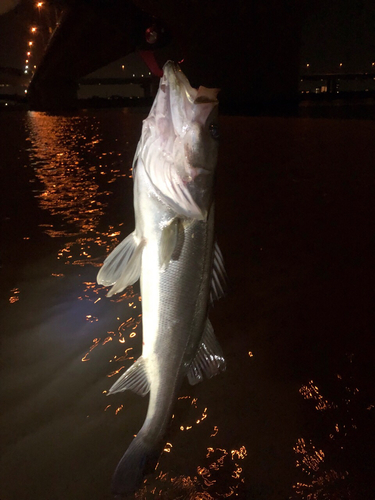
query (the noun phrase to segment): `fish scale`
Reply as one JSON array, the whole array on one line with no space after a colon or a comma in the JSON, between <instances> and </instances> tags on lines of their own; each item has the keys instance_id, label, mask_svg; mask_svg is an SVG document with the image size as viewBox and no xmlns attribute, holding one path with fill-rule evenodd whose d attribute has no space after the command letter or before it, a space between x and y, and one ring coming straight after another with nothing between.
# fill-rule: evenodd
<instances>
[{"instance_id":1,"label":"fish scale","mask_svg":"<svg viewBox=\"0 0 375 500\"><path fill-rule=\"evenodd\" d=\"M186 365L190 364L192 355L201 336L207 314L209 287L209 276L211 272L211 265L212 242L208 244L208 239L212 239L212 231L208 231L209 226L213 227L213 213L210 224L199 222L190 224L185 230L183 249L179 260L170 262L167 270L161 273L160 284L161 307L160 312L161 323L159 327L161 340L164 334L168 339L168 331L177 323L180 331L186 334L180 335L181 339L188 339L184 361ZM157 351L164 349L162 342L158 342ZM202 255L207 254L204 259L196 259L195 255ZM175 337L173 342L179 342ZM197 260L200 265L196 266ZM190 236L194 234L194 239Z\"/></svg>"}]
</instances>

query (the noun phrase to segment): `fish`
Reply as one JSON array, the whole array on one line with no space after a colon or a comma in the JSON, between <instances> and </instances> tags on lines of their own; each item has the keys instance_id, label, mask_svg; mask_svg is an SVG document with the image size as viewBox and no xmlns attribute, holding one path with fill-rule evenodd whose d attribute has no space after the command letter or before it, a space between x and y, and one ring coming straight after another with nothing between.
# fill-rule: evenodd
<instances>
[{"instance_id":1,"label":"fish","mask_svg":"<svg viewBox=\"0 0 375 500\"><path fill-rule=\"evenodd\" d=\"M193 88L179 66L169 60L164 66L159 88L148 116L143 122L141 137L137 146L133 163L135 229L106 258L97 276L98 284L111 287L108 296L118 293L139 279L142 302L142 355L111 387L108 394L131 390L143 396L149 393L149 403L145 421L119 462L112 478L111 487L113 493L119 498L137 490L141 484L146 472L154 466L163 447L163 438L172 415L174 403L185 376L192 385L198 383L205 377L209 378L225 370L226 362L208 316L210 303L224 295L226 276L222 254L215 240L213 191L218 153L218 90L204 87Z\"/></svg>"}]
</instances>

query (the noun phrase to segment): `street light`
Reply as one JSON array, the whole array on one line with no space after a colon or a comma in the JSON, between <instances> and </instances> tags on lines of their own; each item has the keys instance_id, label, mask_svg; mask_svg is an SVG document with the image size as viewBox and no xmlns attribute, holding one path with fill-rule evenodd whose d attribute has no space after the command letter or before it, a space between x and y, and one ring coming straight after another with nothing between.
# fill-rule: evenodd
<instances>
[{"instance_id":1,"label":"street light","mask_svg":"<svg viewBox=\"0 0 375 500\"><path fill-rule=\"evenodd\" d=\"M39 23L41 19L41 9L43 5L43 2L40 2L36 3L36 6L38 9Z\"/></svg>"}]
</instances>

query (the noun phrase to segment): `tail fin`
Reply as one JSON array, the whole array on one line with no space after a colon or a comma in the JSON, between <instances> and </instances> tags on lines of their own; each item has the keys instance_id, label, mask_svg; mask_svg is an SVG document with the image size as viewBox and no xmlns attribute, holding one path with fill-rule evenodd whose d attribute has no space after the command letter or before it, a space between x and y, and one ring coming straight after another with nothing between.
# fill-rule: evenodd
<instances>
[{"instance_id":1,"label":"tail fin","mask_svg":"<svg viewBox=\"0 0 375 500\"><path fill-rule=\"evenodd\" d=\"M113 495L126 495L135 492L142 484L145 474L152 472L156 465L160 453L154 449L149 447L143 440L142 435L138 434L133 440L118 464L112 478L111 487ZM114 498L121 498L120 496L116 497Z\"/></svg>"}]
</instances>

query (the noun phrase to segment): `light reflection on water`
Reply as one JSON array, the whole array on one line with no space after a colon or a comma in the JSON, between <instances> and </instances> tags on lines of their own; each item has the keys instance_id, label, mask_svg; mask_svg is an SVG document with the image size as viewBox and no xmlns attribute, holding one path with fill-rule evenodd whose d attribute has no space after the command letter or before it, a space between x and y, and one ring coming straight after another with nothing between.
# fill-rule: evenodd
<instances>
[{"instance_id":1,"label":"light reflection on water","mask_svg":"<svg viewBox=\"0 0 375 500\"><path fill-rule=\"evenodd\" d=\"M105 255L125 236L122 222L126 216L105 218L111 211L111 200L114 193L132 185L130 166L138 137L133 137L130 143L124 140L116 147L108 146L101 118L91 116L65 117L32 112L27 114L29 168L35 173L29 184L45 217L39 228L59 245L52 275L63 288L66 276L76 275L82 281L75 288L75 301L88 334L87 343L79 353L78 362L84 375L102 359L105 366L103 378L107 387L140 356L141 348L141 298L131 286L118 296L106 298L107 289L97 286L92 274L88 279L86 270L96 271ZM232 379L232 385L225 387L215 409L214 398L204 398L205 388L198 397L186 395L177 400L174 420L155 473L146 479L136 498L143 500L158 498L171 499L210 500L229 497L246 498L258 498L256 489L252 489L257 480L253 461L264 443L256 443L256 434L261 426L253 409L257 405L271 423L278 417L264 412L269 394L266 386L267 370L256 372L263 361L266 366L272 347L253 344L250 332L249 339L237 345L237 336L233 341L233 352L227 375L233 374L237 360L242 369L243 385ZM353 464L348 458L351 441L355 442L358 433L370 428L365 419L374 413L374 401L361 400L362 384L356 384L349 374L353 356L348 355L348 365L343 372L333 373L319 379L319 367L301 377L292 390L306 413L309 424L294 432L284 456L293 472L287 480L290 500L357 500L354 489ZM125 415L134 412L128 395L117 399L105 398L107 391L101 386L98 414L108 416L104 423L122 422ZM25 287L8 288L7 305L12 313L25 303ZM267 477L278 477L278 462L271 457L272 447L266 437L262 436L271 452L262 455ZM104 320L106 304L121 306L109 328ZM236 415L236 403L242 402L244 385L251 388L245 392L250 401L241 416ZM214 417L214 411L222 411L225 402L229 406L228 427ZM183 457L189 454L193 442L196 450L185 471ZM251 384L259 384L258 394L259 400L254 402ZM272 282L273 276L262 276L256 283L262 287L262 280ZM233 331L231 316L222 327ZM110 133L126 135L126 130L114 129ZM236 439L232 438L233 427L238 426ZM276 471L269 474L268 459ZM327 391L327 383L335 386L335 390ZM116 442L120 457L124 449ZM276 449L280 444L276 437L273 443ZM174 467L177 456L183 462ZM246 364L251 359L251 369L242 361L246 358ZM241 335L248 335L248 324ZM256 134L258 120L251 131ZM144 415L139 414L139 429ZM104 489L109 488L109 473ZM271 300L265 292L264 302ZM255 430L253 434L247 430L252 426ZM276 500L286 500L284 495Z\"/></svg>"},{"instance_id":2,"label":"light reflection on water","mask_svg":"<svg viewBox=\"0 0 375 500\"><path fill-rule=\"evenodd\" d=\"M193 475L177 475L173 473L173 459L176 454L186 454L186 448L181 448L181 443L166 442L163 452L156 467L156 474L145 479L143 486L135 496L137 499L144 500L155 498L165 499L208 500L237 496L240 489L244 484L243 469L243 461L247 456L246 446L242 446L238 449L228 450L220 446L220 433L217 425L213 425L209 414L209 410L199 398L190 396L180 396L175 407L189 416L185 418L185 425L178 425L180 432L188 433L193 441L201 439L196 432L203 425L204 441L206 448L202 447L201 457ZM173 415L172 420L176 417Z\"/></svg>"},{"instance_id":3,"label":"light reflection on water","mask_svg":"<svg viewBox=\"0 0 375 500\"><path fill-rule=\"evenodd\" d=\"M336 397L341 396L336 402L328 400L322 393L318 385L311 380L300 388L299 392L305 400L311 400L315 410L320 413L324 413L324 432L320 440L324 449L314 443L313 439L298 438L294 450L296 457L296 467L302 471L305 480L297 482L293 487L295 494L291 499L300 498L310 500L350 500L355 494L352 483L353 479L345 466L344 454L351 441L355 436L358 428L355 419L361 404L356 400L359 390L348 377L337 373L335 377L337 385ZM348 355L350 364L352 355ZM367 407L367 411L372 409Z\"/></svg>"},{"instance_id":4,"label":"light reflection on water","mask_svg":"<svg viewBox=\"0 0 375 500\"><path fill-rule=\"evenodd\" d=\"M100 188L99 181L108 185L123 177L130 177L130 173L123 173L118 166L122 160L122 153L102 151L99 124L86 116L74 117L55 116L37 112L29 112L27 118L30 146L29 151L30 159L40 188L33 190L41 208L58 219L52 224L43 224L44 232L52 238L70 238L59 251L58 256L64 263L83 266L89 263L99 267L96 257L98 251L105 254L118 243L119 230L110 225L106 231L98 231L99 222L108 204L107 198L112 194L112 190Z\"/></svg>"},{"instance_id":5,"label":"light reflection on water","mask_svg":"<svg viewBox=\"0 0 375 500\"><path fill-rule=\"evenodd\" d=\"M15 288L10 291L11 295L9 298L9 303L13 304L19 301L20 295L19 297L20 292L19 288Z\"/></svg>"},{"instance_id":6,"label":"light reflection on water","mask_svg":"<svg viewBox=\"0 0 375 500\"><path fill-rule=\"evenodd\" d=\"M62 246L57 254L57 260L66 265L99 267L103 258L118 244L121 233L122 222L115 226L109 223L107 227L100 223L108 204L108 197L114 193L106 187L112 185L116 180L126 178L132 183L131 174L125 163L123 151L102 151L101 144L103 140L101 135L100 124L95 118L86 116L56 116L38 112L29 112L27 116L27 126L29 130L29 156L38 184L34 191L40 207L52 216L52 224L44 223L40 225L49 237L58 239ZM113 302L121 302L128 303L129 308L136 309L140 297L133 292L133 288L129 287L125 292L110 299L106 298L107 290L94 282L82 281L82 293L78 295L78 300L97 304L104 299ZM81 361L89 361L93 349L108 342L110 337L104 339L96 337ZM131 320L125 310L125 319L119 327L117 335L120 342L124 342L123 330L125 324ZM85 315L86 321L93 324L99 322L98 312ZM53 273L57 278L64 273ZM33 178L31 182L35 185Z\"/></svg>"},{"instance_id":7,"label":"light reflection on water","mask_svg":"<svg viewBox=\"0 0 375 500\"><path fill-rule=\"evenodd\" d=\"M125 310L124 312L132 315L120 323L116 331L107 331L102 337L93 339L92 344L86 354L82 357L82 361L86 362L90 360L90 353L98 346L104 346L110 342L117 341L121 344L126 344L125 349L122 347L123 351L118 350L116 355L108 361L118 363L127 360L133 360L135 357L130 355L130 351L132 351L134 347L128 347L129 342L131 345L137 334L137 330L141 322L142 314L137 311L140 300L140 295L133 293L133 289L130 285L127 290L111 302L120 302L127 303L128 307L133 311L131 312ZM96 295L105 291L102 287L98 287L94 282L83 282L86 286L83 296L78 297L78 300L86 300L96 304L102 297L95 298ZM117 374L121 371L129 366L122 365L122 366L111 371L107 376L111 377ZM98 318L88 313L86 320L90 323L98 322ZM93 298L91 294L86 292L92 292ZM120 322L120 317L116 319Z\"/></svg>"},{"instance_id":8,"label":"light reflection on water","mask_svg":"<svg viewBox=\"0 0 375 500\"><path fill-rule=\"evenodd\" d=\"M55 258L63 264L83 266L90 265L100 267L100 261L120 240L122 223L102 228L100 222L107 208L112 185L117 179L128 178L132 183L130 171L125 174L122 169L112 166L115 153L105 152L97 153L102 140L98 124L88 123L86 117L63 117L31 112L27 119L30 136L29 154L38 184L34 192L42 210L48 211L53 218L52 223L40 225L44 232L52 238L58 238L62 245ZM220 447L219 428L210 422L206 427L206 441L211 444L205 449L194 476L175 475L169 471L168 459L176 452L171 441L166 444L154 475L146 480L136 498L143 499L159 497L209 500L234 496L240 484L244 482L242 462L247 458L246 446L231 450ZM109 368L107 374L108 378L116 377L129 367L140 354L140 348L141 298L130 286L121 294L109 299L105 297L107 289L99 286L93 281L82 281L82 289L76 300L96 305L105 301L122 302L125 307L124 316L117 318L118 324L117 329L112 331L100 331L100 335L94 337L80 360L84 363L90 362L94 351L102 350L101 356L107 357ZM193 413L177 426L180 432L193 433L195 427L209 421L209 409L196 398L183 395L176 404L192 407ZM111 412L117 416L123 409L123 404L117 405L110 403L103 407L103 412ZM100 325L100 314L90 311L84 318L91 325ZM110 345L115 342L120 345L115 354ZM121 157L121 153L117 153L116 160ZM94 157L100 161L92 163ZM64 273L53 273L57 277Z\"/></svg>"},{"instance_id":9,"label":"light reflection on water","mask_svg":"<svg viewBox=\"0 0 375 500\"><path fill-rule=\"evenodd\" d=\"M35 190L35 180L31 179L40 208L48 212L52 217L52 223L39 224L45 234L52 238L57 238L62 245L56 257L61 263L67 265L100 267L102 259L120 242L122 221L115 226L109 223L107 227L100 223L108 204L108 197L113 194L111 187L115 181L127 178L132 185L131 166L131 158L125 153L136 144L129 145L129 141L122 141L117 151L105 151L101 148L103 131L98 120L88 116L56 116L38 112L29 112L26 118L30 145L28 150L31 164L38 182ZM129 330L129 340L136 335L135 331L141 321L141 316L139 304L141 298L130 285L123 293L111 298L106 297L107 289L99 285L94 281L82 281L82 289L77 300L97 304L104 299L113 303L121 302L128 305L129 310L125 309L123 319L117 318L120 323L116 332L103 332L103 337L95 337L82 358L82 362L90 361L90 356L93 350L114 340L124 345ZM133 348L125 346L124 352L119 351L109 363L118 363L125 360L135 360L130 354ZM91 324L99 323L99 316L91 313L85 316L86 321ZM117 369L109 371L107 376L112 377L130 365L123 365ZM10 303L18 300L17 292L13 291ZM56 277L63 277L65 273L51 273Z\"/></svg>"},{"instance_id":10,"label":"light reflection on water","mask_svg":"<svg viewBox=\"0 0 375 500\"><path fill-rule=\"evenodd\" d=\"M186 453L186 450L181 449L181 444L174 446L173 442L166 442L163 452L156 467L156 475L145 479L143 486L135 496L138 500L147 500L152 498L169 499L202 500L213 500L220 498L237 497L241 492L245 481L243 472L247 456L246 446L242 446L238 449L228 450L220 446L220 432L218 426L212 424L208 409L198 398L190 396L183 396L178 398L177 406L191 416L189 421L179 427L180 431L192 433L191 439L196 440L198 435L193 435L198 425L204 425L204 441L206 448L202 450L201 458L193 475L176 475L170 470L173 466L173 457L175 453ZM189 413L189 405L194 410Z\"/></svg>"}]
</instances>

